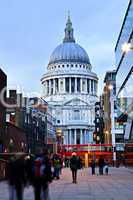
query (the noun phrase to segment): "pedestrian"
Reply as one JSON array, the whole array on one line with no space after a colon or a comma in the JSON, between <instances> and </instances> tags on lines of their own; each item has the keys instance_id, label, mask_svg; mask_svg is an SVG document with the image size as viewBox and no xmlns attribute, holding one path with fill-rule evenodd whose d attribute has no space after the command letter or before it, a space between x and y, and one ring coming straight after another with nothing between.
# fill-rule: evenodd
<instances>
[{"instance_id":1,"label":"pedestrian","mask_svg":"<svg viewBox=\"0 0 133 200\"><path fill-rule=\"evenodd\" d=\"M95 175L95 171L96 163L94 159L92 159L91 162L90 166L91 166L92 175Z\"/></svg>"},{"instance_id":2,"label":"pedestrian","mask_svg":"<svg viewBox=\"0 0 133 200\"><path fill-rule=\"evenodd\" d=\"M109 163L107 159L105 162L104 170L105 168L105 174L108 175L109 169Z\"/></svg>"},{"instance_id":3,"label":"pedestrian","mask_svg":"<svg viewBox=\"0 0 133 200\"><path fill-rule=\"evenodd\" d=\"M24 187L26 184L25 168L25 164L23 156L21 153L16 153L18 154L14 154L16 155L12 157L11 158L9 162L8 173L9 189L9 200L23 200L23 197Z\"/></svg>"},{"instance_id":4,"label":"pedestrian","mask_svg":"<svg viewBox=\"0 0 133 200\"><path fill-rule=\"evenodd\" d=\"M56 155L58 154L54 155L53 162L54 172L54 176L56 179L60 179L60 173L61 165L61 161L58 155Z\"/></svg>"},{"instance_id":5,"label":"pedestrian","mask_svg":"<svg viewBox=\"0 0 133 200\"><path fill-rule=\"evenodd\" d=\"M99 171L99 175L103 175L103 171L104 165L105 165L103 156L100 156L99 160L98 161Z\"/></svg>"},{"instance_id":6,"label":"pedestrian","mask_svg":"<svg viewBox=\"0 0 133 200\"><path fill-rule=\"evenodd\" d=\"M70 168L72 172L72 175L73 183L77 183L77 173L79 165L79 160L75 152L74 153L73 151L72 156L70 159Z\"/></svg>"},{"instance_id":7,"label":"pedestrian","mask_svg":"<svg viewBox=\"0 0 133 200\"><path fill-rule=\"evenodd\" d=\"M48 153L46 150L42 155L42 153L37 155L34 161L33 168L33 182L34 192L35 200L39 200L43 199L45 200L49 200L49 184L52 180L51 163L49 158Z\"/></svg>"}]
</instances>

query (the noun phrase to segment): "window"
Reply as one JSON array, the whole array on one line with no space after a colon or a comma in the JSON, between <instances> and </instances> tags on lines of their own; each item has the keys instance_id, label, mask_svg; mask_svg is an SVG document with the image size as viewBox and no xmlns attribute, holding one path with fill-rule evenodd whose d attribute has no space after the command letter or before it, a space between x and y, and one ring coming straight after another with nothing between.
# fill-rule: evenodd
<instances>
[{"instance_id":1,"label":"window","mask_svg":"<svg viewBox=\"0 0 133 200\"><path fill-rule=\"evenodd\" d=\"M71 67L73 67L73 64L71 64Z\"/></svg>"},{"instance_id":2,"label":"window","mask_svg":"<svg viewBox=\"0 0 133 200\"><path fill-rule=\"evenodd\" d=\"M64 68L64 65L61 66Z\"/></svg>"},{"instance_id":3,"label":"window","mask_svg":"<svg viewBox=\"0 0 133 200\"><path fill-rule=\"evenodd\" d=\"M57 120L57 123L60 124L60 120Z\"/></svg>"},{"instance_id":4,"label":"window","mask_svg":"<svg viewBox=\"0 0 133 200\"><path fill-rule=\"evenodd\" d=\"M78 67L77 63L75 66L76 67Z\"/></svg>"},{"instance_id":5,"label":"window","mask_svg":"<svg viewBox=\"0 0 133 200\"><path fill-rule=\"evenodd\" d=\"M69 64L67 64L67 67L69 67Z\"/></svg>"},{"instance_id":6,"label":"window","mask_svg":"<svg viewBox=\"0 0 133 200\"><path fill-rule=\"evenodd\" d=\"M60 68L60 65L58 65L58 68Z\"/></svg>"},{"instance_id":7,"label":"window","mask_svg":"<svg viewBox=\"0 0 133 200\"><path fill-rule=\"evenodd\" d=\"M80 65L80 69L82 66L83 65Z\"/></svg>"},{"instance_id":8,"label":"window","mask_svg":"<svg viewBox=\"0 0 133 200\"><path fill-rule=\"evenodd\" d=\"M80 111L78 110L74 110L73 113L73 120L80 120Z\"/></svg>"}]
</instances>

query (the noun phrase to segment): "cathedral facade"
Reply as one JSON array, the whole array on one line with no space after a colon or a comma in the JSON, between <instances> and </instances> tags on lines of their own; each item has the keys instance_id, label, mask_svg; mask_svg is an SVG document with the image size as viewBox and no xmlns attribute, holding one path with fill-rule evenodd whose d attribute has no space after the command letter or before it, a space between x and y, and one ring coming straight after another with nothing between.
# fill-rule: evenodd
<instances>
[{"instance_id":1,"label":"cathedral facade","mask_svg":"<svg viewBox=\"0 0 133 200\"><path fill-rule=\"evenodd\" d=\"M98 79L96 74L92 71L92 67L87 53L81 46L77 44L74 38L74 31L72 27L72 23L69 15L68 17L65 30L65 36L63 41L64 42L57 46L51 55L47 68L47 72L43 76L41 80L43 87L43 96L44 100L48 102L52 114L56 119L56 126L61 132L63 140L63 144L68 145L72 145L93 143L94 120L95 116L95 103L97 100L97 93Z\"/></svg>"}]
</instances>

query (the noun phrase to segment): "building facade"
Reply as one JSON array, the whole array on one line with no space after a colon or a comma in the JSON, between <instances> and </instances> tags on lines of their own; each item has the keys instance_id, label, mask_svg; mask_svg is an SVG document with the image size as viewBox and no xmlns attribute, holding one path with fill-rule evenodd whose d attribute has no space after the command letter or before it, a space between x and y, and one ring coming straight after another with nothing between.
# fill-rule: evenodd
<instances>
[{"instance_id":1,"label":"building facade","mask_svg":"<svg viewBox=\"0 0 133 200\"><path fill-rule=\"evenodd\" d=\"M133 142L133 86L132 88L133 82L133 0L130 0L126 13L122 26L117 42L115 49L116 63L116 69L117 67L116 74L116 80L117 100L119 108L119 118L124 119L122 120L126 122L125 131L125 139L129 141L129 142ZM124 52L124 44L126 46L125 47L130 47L127 52L127 48L126 48Z\"/></svg>"},{"instance_id":2,"label":"building facade","mask_svg":"<svg viewBox=\"0 0 133 200\"><path fill-rule=\"evenodd\" d=\"M93 142L94 120L95 116L95 103L97 100L97 91L98 79L96 74L92 72L92 67L88 56L85 50L79 45L75 42L74 35L74 31L72 27L72 23L69 15L66 25L65 32L65 37L62 44L56 47L51 56L49 63L47 67L47 72L43 76L41 80L44 89L43 94L43 98L47 101L52 112L52 116L56 117L56 125L57 129L62 135L64 144L85 144Z\"/></svg>"},{"instance_id":3,"label":"building facade","mask_svg":"<svg viewBox=\"0 0 133 200\"><path fill-rule=\"evenodd\" d=\"M6 107L4 106L2 100L1 102L1 97L0 100L0 152L1 152L3 151L3 147L5 139L5 134L6 118ZM6 88L7 84L7 78L6 74L1 70L3 69L0 69L0 96L1 94L3 89ZM6 91L5 89L4 96L2 95L3 96L3 100L5 99L6 102Z\"/></svg>"}]
</instances>

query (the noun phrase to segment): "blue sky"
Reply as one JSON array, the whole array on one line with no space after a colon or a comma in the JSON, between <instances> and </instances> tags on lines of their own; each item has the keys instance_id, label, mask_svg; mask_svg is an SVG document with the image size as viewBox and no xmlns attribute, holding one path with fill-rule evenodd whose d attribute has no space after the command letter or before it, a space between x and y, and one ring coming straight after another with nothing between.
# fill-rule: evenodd
<instances>
[{"instance_id":1,"label":"blue sky","mask_svg":"<svg viewBox=\"0 0 133 200\"><path fill-rule=\"evenodd\" d=\"M115 67L114 49L122 23L129 0L112 0L108 1L102 0L51 0L48 1L44 0L0 0L0 64L8 76L8 85L10 86L21 85L27 92L32 91L40 91L41 86L40 79L45 71L51 54L55 47L60 43L61 43L64 36L64 31L68 10L70 10L73 24L75 37L77 42L86 49L90 58L93 69L97 74L99 78L99 94L102 90L103 84L103 78L107 70L110 70Z\"/></svg>"}]
</instances>

